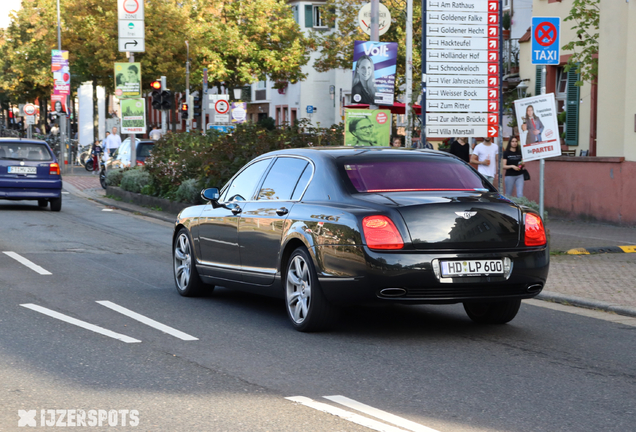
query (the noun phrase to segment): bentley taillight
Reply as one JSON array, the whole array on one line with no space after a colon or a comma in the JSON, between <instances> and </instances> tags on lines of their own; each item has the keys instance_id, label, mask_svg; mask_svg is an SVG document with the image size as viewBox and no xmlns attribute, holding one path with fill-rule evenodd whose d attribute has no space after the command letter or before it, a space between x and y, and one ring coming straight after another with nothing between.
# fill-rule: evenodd
<instances>
[{"instance_id":1,"label":"bentley taillight","mask_svg":"<svg viewBox=\"0 0 636 432\"><path fill-rule=\"evenodd\" d=\"M525 246L541 246L546 244L547 242L545 231L541 218L537 215L530 213L525 213Z\"/></svg>"},{"instance_id":2,"label":"bentley taillight","mask_svg":"<svg viewBox=\"0 0 636 432\"><path fill-rule=\"evenodd\" d=\"M380 215L371 216L365 217L362 222L363 230L367 245L371 249L391 250L400 249L404 246L403 240L399 232L390 218Z\"/></svg>"}]
</instances>

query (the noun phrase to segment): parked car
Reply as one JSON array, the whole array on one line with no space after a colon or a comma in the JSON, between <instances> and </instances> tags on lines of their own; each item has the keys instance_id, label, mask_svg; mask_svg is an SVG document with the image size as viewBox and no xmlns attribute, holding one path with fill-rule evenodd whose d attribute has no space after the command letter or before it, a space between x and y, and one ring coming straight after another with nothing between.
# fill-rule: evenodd
<instances>
[{"instance_id":1,"label":"parked car","mask_svg":"<svg viewBox=\"0 0 636 432\"><path fill-rule=\"evenodd\" d=\"M115 152L112 157L110 157L106 163L106 169L119 169L131 166L130 165L131 151L131 138L126 138ZM135 141L137 150L136 159L136 166L140 166L144 165L146 159L154 147L156 141L150 140L142 140L136 139Z\"/></svg>"},{"instance_id":2,"label":"parked car","mask_svg":"<svg viewBox=\"0 0 636 432\"><path fill-rule=\"evenodd\" d=\"M173 236L173 268L177 291L184 296L196 296L216 285L284 298L288 315L293 326L299 331L315 331L333 326L341 305L382 303L423 304L443 304L462 303L469 317L477 323L503 324L516 317L521 300L536 296L544 288L549 268L549 250L541 217L530 208L520 207L502 195L467 163L447 153L429 150L378 148L331 148L281 150L260 156L241 169L222 189L212 188L202 191L202 197L209 203L186 208L178 215Z\"/></svg>"},{"instance_id":3,"label":"parked car","mask_svg":"<svg viewBox=\"0 0 636 432\"><path fill-rule=\"evenodd\" d=\"M32 200L37 201L40 207L47 207L50 202L52 211L60 211L62 204L62 181L59 164L49 145L43 140L31 140L15 138L0 138L0 199L13 200Z\"/></svg>"}]
</instances>

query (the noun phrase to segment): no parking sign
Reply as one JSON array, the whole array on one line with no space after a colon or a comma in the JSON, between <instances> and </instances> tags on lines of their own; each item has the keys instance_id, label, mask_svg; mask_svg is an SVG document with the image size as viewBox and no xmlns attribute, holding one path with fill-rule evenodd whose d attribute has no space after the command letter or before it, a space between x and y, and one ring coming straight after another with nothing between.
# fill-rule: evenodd
<instances>
[{"instance_id":1,"label":"no parking sign","mask_svg":"<svg viewBox=\"0 0 636 432\"><path fill-rule=\"evenodd\" d=\"M559 45L560 27L560 17L532 17L532 64L539 65L558 65L560 62L560 49Z\"/></svg>"}]
</instances>

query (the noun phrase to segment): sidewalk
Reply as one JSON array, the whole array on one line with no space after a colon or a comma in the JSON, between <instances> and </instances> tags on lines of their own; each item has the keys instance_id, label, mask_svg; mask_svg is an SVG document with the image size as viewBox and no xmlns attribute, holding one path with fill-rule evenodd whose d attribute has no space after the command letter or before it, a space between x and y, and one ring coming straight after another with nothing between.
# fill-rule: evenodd
<instances>
[{"instance_id":1,"label":"sidewalk","mask_svg":"<svg viewBox=\"0 0 636 432\"><path fill-rule=\"evenodd\" d=\"M566 255L567 250L578 248L588 249L592 248L616 246L636 246L636 227L624 227L599 223L593 223L575 220L550 219L545 223L550 235L551 262L549 276L544 290L538 298L540 299L600 310L636 317L636 253L607 253L583 255ZM83 172L78 169L64 176L64 190L77 196L93 200L103 205L113 207L173 223L177 214L155 211L148 208L111 199L105 197L105 192L100 186L98 176L94 176L82 168Z\"/></svg>"}]
</instances>

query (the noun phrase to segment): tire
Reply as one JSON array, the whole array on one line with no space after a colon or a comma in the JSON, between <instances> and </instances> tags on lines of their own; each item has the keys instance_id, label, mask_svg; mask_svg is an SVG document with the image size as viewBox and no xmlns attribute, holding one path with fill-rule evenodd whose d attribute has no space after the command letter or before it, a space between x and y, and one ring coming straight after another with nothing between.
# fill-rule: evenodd
<instances>
[{"instance_id":1,"label":"tire","mask_svg":"<svg viewBox=\"0 0 636 432\"><path fill-rule=\"evenodd\" d=\"M285 275L283 283L285 291L285 301L287 314L294 328L302 332L312 332L330 329L337 321L339 310L327 301L320 287L312 259L305 247L299 247L291 255L285 271Z\"/></svg>"},{"instance_id":2,"label":"tire","mask_svg":"<svg viewBox=\"0 0 636 432\"><path fill-rule=\"evenodd\" d=\"M46 208L48 205L48 201L45 199L39 199L38 202L38 206L42 208Z\"/></svg>"},{"instance_id":3,"label":"tire","mask_svg":"<svg viewBox=\"0 0 636 432\"><path fill-rule=\"evenodd\" d=\"M215 287L211 285L205 285L199 277L194 260L192 244L188 230L182 227L176 236L173 246L173 268L175 283L178 293L185 297L194 297L199 296L206 291L210 291Z\"/></svg>"},{"instance_id":4,"label":"tire","mask_svg":"<svg viewBox=\"0 0 636 432\"><path fill-rule=\"evenodd\" d=\"M519 298L514 300L507 300L488 302L465 302L463 303L465 311L471 320L477 323L484 324L504 324L509 322L514 319L518 312L520 307L521 301Z\"/></svg>"},{"instance_id":5,"label":"tire","mask_svg":"<svg viewBox=\"0 0 636 432\"><path fill-rule=\"evenodd\" d=\"M51 207L51 211L59 212L61 210L62 206L62 199L61 197L59 198L51 199L50 202Z\"/></svg>"},{"instance_id":6,"label":"tire","mask_svg":"<svg viewBox=\"0 0 636 432\"><path fill-rule=\"evenodd\" d=\"M103 168L100 172L100 178L99 176L101 187L106 190L107 189L106 176L106 172Z\"/></svg>"},{"instance_id":7,"label":"tire","mask_svg":"<svg viewBox=\"0 0 636 432\"><path fill-rule=\"evenodd\" d=\"M87 171L93 171L93 162L92 158L88 160L87 160L84 166Z\"/></svg>"}]
</instances>

